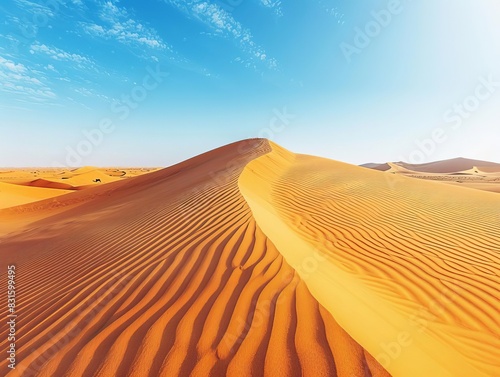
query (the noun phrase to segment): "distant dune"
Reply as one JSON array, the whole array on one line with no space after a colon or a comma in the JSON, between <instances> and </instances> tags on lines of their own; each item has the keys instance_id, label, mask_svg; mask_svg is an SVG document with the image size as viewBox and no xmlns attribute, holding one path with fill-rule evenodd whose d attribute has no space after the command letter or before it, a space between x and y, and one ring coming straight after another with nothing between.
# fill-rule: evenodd
<instances>
[{"instance_id":1,"label":"distant dune","mask_svg":"<svg viewBox=\"0 0 500 377\"><path fill-rule=\"evenodd\" d=\"M406 168L407 169L419 172L432 173L451 173L463 171L471 169L477 166L484 167L492 171L496 172L500 172L500 164L496 163L477 160L468 159L464 158L458 158L454 159L446 160L422 164L410 164L402 162L398 162L397 164Z\"/></svg>"},{"instance_id":2,"label":"distant dune","mask_svg":"<svg viewBox=\"0 0 500 377\"><path fill-rule=\"evenodd\" d=\"M32 181L27 182L23 183L19 183L19 185L37 187L67 190L71 190L75 189L75 187L69 184L64 183L56 181L52 181L45 179L40 178Z\"/></svg>"},{"instance_id":3,"label":"distant dune","mask_svg":"<svg viewBox=\"0 0 500 377\"><path fill-rule=\"evenodd\" d=\"M20 187L14 184L0 182L0 209L38 201L49 198L53 198L70 192L71 191L52 188L43 188L43 189L32 187Z\"/></svg>"},{"instance_id":4,"label":"distant dune","mask_svg":"<svg viewBox=\"0 0 500 377\"><path fill-rule=\"evenodd\" d=\"M376 163L367 163L360 166L376 170L385 171L389 170L391 167L388 163L384 163L380 164Z\"/></svg>"},{"instance_id":5,"label":"distant dune","mask_svg":"<svg viewBox=\"0 0 500 377\"><path fill-rule=\"evenodd\" d=\"M46 168L38 169L34 168L16 169L0 169L0 208L7 208L24 204L36 202L48 198L55 198L75 190L83 190L98 185L122 180L126 178L138 176L153 171L158 170L153 168L112 169L89 167L77 168L79 169L68 170L61 168ZM2 193L1 184L7 184ZM24 187L34 187L40 189L28 189Z\"/></svg>"},{"instance_id":6,"label":"distant dune","mask_svg":"<svg viewBox=\"0 0 500 377\"><path fill-rule=\"evenodd\" d=\"M20 330L17 370L9 372L5 358L0 361L0 376L132 376L136 377L177 376L248 376L367 377L371 376L432 377L492 377L500 375L498 308L500 234L500 197L496 194L354 166L330 160L292 153L267 140L253 139L225 146L162 170L94 186L60 196L0 210L0 272L4 277L7 264L16 263ZM6 322L0 322L0 333L8 331ZM6 338L0 338L0 349L6 349ZM47 188L23 187L37 191Z\"/></svg>"},{"instance_id":7,"label":"distant dune","mask_svg":"<svg viewBox=\"0 0 500 377\"><path fill-rule=\"evenodd\" d=\"M500 164L496 164L492 166L486 166L482 165L474 166L473 169L475 169L479 171L479 172L488 173L500 173Z\"/></svg>"},{"instance_id":8,"label":"distant dune","mask_svg":"<svg viewBox=\"0 0 500 377\"><path fill-rule=\"evenodd\" d=\"M478 190L500 193L500 164L489 162L460 158L423 164L414 165L401 162L392 162L381 164L368 163L360 166L367 168L386 172L392 174L402 175L408 177L435 181Z\"/></svg>"}]
</instances>

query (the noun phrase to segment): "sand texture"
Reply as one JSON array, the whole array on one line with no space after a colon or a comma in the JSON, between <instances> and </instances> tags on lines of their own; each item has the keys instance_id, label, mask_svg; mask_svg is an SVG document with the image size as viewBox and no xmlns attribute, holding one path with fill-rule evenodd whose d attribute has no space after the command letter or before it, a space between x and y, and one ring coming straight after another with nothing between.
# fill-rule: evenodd
<instances>
[{"instance_id":1,"label":"sand texture","mask_svg":"<svg viewBox=\"0 0 500 377\"><path fill-rule=\"evenodd\" d=\"M290 265L261 227L240 191L239 180L248 163L273 150L266 140L250 140L223 147L166 169L36 202L0 210L0 271L5 279L6 265L16 263L18 294L18 366L10 372L4 359L0 360L0 375L13 376L238 376L323 376L358 377L390 375L381 365L337 323L329 310L311 295L307 282ZM6 323L0 323L0 333L6 333ZM2 337L0 347L5 350L6 342Z\"/></svg>"},{"instance_id":2,"label":"sand texture","mask_svg":"<svg viewBox=\"0 0 500 377\"><path fill-rule=\"evenodd\" d=\"M304 280L313 295L354 339L368 350L393 376L500 376L500 351L498 310L500 233L500 198L497 194L402 176L310 156L296 155L272 143L273 151L249 163L238 181L260 227Z\"/></svg>"}]
</instances>

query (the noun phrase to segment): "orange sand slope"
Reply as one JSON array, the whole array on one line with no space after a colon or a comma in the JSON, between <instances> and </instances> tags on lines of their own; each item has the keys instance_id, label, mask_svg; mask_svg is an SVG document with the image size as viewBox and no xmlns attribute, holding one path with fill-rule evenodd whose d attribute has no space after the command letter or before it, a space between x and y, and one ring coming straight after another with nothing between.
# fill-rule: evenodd
<instances>
[{"instance_id":1,"label":"orange sand slope","mask_svg":"<svg viewBox=\"0 0 500 377\"><path fill-rule=\"evenodd\" d=\"M141 376L270 376L338 376L342 377L389 376L379 363L340 327L329 312L310 293L306 282L290 266L271 240L264 234L239 190L238 179L248 163L272 151L269 143L263 140L249 140L224 147L164 170L71 193L55 199L49 199L0 211L0 272L5 279L6 264L16 263L18 295L18 311L17 368L9 372L5 358L0 359L0 376ZM7 333L6 322L1 321L0 333ZM6 338L1 337L0 349L7 349Z\"/></svg>"},{"instance_id":2,"label":"orange sand slope","mask_svg":"<svg viewBox=\"0 0 500 377\"><path fill-rule=\"evenodd\" d=\"M493 192L500 193L500 164L460 158L450 160L440 161L425 164L415 165L400 162L383 164L365 164L361 166L372 169L384 171L390 174L396 174L408 177L435 181L470 188Z\"/></svg>"},{"instance_id":3,"label":"orange sand slope","mask_svg":"<svg viewBox=\"0 0 500 377\"><path fill-rule=\"evenodd\" d=\"M239 179L239 186L259 225L285 258L305 281L312 294L351 336L371 353L393 376L450 376L500 376L500 349L498 312L500 233L500 197L496 194L395 175L310 156L295 155L272 143L272 152L250 162Z\"/></svg>"}]
</instances>

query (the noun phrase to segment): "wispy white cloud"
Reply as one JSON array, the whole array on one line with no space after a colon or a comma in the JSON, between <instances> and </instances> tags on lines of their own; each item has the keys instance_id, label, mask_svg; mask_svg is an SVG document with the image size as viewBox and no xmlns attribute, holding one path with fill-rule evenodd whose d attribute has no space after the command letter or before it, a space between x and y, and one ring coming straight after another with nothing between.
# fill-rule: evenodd
<instances>
[{"instance_id":1,"label":"wispy white cloud","mask_svg":"<svg viewBox=\"0 0 500 377\"><path fill-rule=\"evenodd\" d=\"M82 0L11 0L12 6L2 9L2 15L5 19L9 27L11 34L16 36L16 46L30 44L29 40L34 40L39 38L39 31L44 28L51 29L58 26L62 20L67 21L72 19L87 7Z\"/></svg>"},{"instance_id":2,"label":"wispy white cloud","mask_svg":"<svg viewBox=\"0 0 500 377\"><path fill-rule=\"evenodd\" d=\"M31 39L37 37L39 28L43 26L50 26L50 24L56 16L61 4L58 0L54 1L39 2L35 2L27 0L13 0L15 8L11 9L7 9L4 15L12 27L15 28L17 34L19 34L24 38L29 38Z\"/></svg>"},{"instance_id":3,"label":"wispy white cloud","mask_svg":"<svg viewBox=\"0 0 500 377\"><path fill-rule=\"evenodd\" d=\"M43 78L38 72L35 72L24 65L5 58L0 56L0 92L28 97L33 100L38 101L44 101L56 98L55 94L47 85L42 82Z\"/></svg>"},{"instance_id":4,"label":"wispy white cloud","mask_svg":"<svg viewBox=\"0 0 500 377\"><path fill-rule=\"evenodd\" d=\"M116 5L116 0L107 0L102 5L101 13L99 15L101 19L106 20L112 22L120 18L128 18L128 12L125 8L121 8Z\"/></svg>"},{"instance_id":5,"label":"wispy white cloud","mask_svg":"<svg viewBox=\"0 0 500 377\"><path fill-rule=\"evenodd\" d=\"M74 91L75 92L84 97L92 97L101 99L111 103L112 99L109 97L96 91L96 90L85 87L78 87L73 89Z\"/></svg>"},{"instance_id":6,"label":"wispy white cloud","mask_svg":"<svg viewBox=\"0 0 500 377\"><path fill-rule=\"evenodd\" d=\"M46 70L58 73L57 69L55 69L55 67L53 65L49 64L45 67Z\"/></svg>"},{"instance_id":7,"label":"wispy white cloud","mask_svg":"<svg viewBox=\"0 0 500 377\"><path fill-rule=\"evenodd\" d=\"M102 38L108 40L116 40L121 43L134 46L147 47L153 49L164 50L169 48L159 35L156 30L141 23L133 19L129 13L125 8L121 8L117 6L115 1L107 1L102 4L99 13L99 18L104 23L100 24L95 23L81 22L80 25L85 33L92 36Z\"/></svg>"},{"instance_id":8,"label":"wispy white cloud","mask_svg":"<svg viewBox=\"0 0 500 377\"><path fill-rule=\"evenodd\" d=\"M333 0L319 0L318 2L320 6L326 13L334 18L339 25L343 25L345 22L345 15L340 9L338 6L338 2Z\"/></svg>"},{"instance_id":9,"label":"wispy white cloud","mask_svg":"<svg viewBox=\"0 0 500 377\"><path fill-rule=\"evenodd\" d=\"M86 109L87 110L92 111L93 109L85 104L79 101L78 101L71 97L67 97L66 99L70 102L77 105L82 107Z\"/></svg>"},{"instance_id":10,"label":"wispy white cloud","mask_svg":"<svg viewBox=\"0 0 500 377\"><path fill-rule=\"evenodd\" d=\"M22 9L32 14L36 14L39 17L45 16L48 17L54 17L54 9L58 8L61 2L55 1L49 2L49 1L42 3L33 2L28 0L14 0L15 4Z\"/></svg>"},{"instance_id":11,"label":"wispy white cloud","mask_svg":"<svg viewBox=\"0 0 500 377\"><path fill-rule=\"evenodd\" d=\"M100 67L90 58L81 54L66 51L57 47L35 42L30 45L30 53L37 57L31 58L33 64L29 67L18 62L12 57L0 56L0 92L14 94L13 99L19 101L23 98L30 101L51 104L58 98L59 102L65 98L67 90L71 88L84 97L93 97L108 100L106 96L102 95L96 90L84 89L91 86L92 82L86 79L85 75L91 77L108 73ZM69 69L78 74L68 74ZM62 80L66 83L61 86ZM56 90L51 89L52 85Z\"/></svg>"},{"instance_id":12,"label":"wispy white cloud","mask_svg":"<svg viewBox=\"0 0 500 377\"><path fill-rule=\"evenodd\" d=\"M5 69L3 70L9 71L12 73L18 74L19 73L23 73L27 71L26 67L22 64L13 62L13 61L5 59L2 57L0 57L0 66Z\"/></svg>"},{"instance_id":13,"label":"wispy white cloud","mask_svg":"<svg viewBox=\"0 0 500 377\"><path fill-rule=\"evenodd\" d=\"M32 44L30 50L30 54L42 54L47 56L55 60L59 61L63 61L77 63L80 68L87 67L91 67L95 65L92 60L84 56L75 53L71 53L55 47L50 47L44 44L36 43Z\"/></svg>"},{"instance_id":14,"label":"wispy white cloud","mask_svg":"<svg viewBox=\"0 0 500 377\"><path fill-rule=\"evenodd\" d=\"M281 0L260 0L260 2L263 6L272 10L276 15L280 17L283 16L282 5L282 4Z\"/></svg>"},{"instance_id":15,"label":"wispy white cloud","mask_svg":"<svg viewBox=\"0 0 500 377\"><path fill-rule=\"evenodd\" d=\"M211 3L207 1L193 0L162 0L165 2L176 7L187 15L200 21L219 35L234 40L238 44L241 50L245 53L245 57L240 57L237 61L241 62L247 67L256 69L263 66L274 70L278 68L278 62L273 58L269 57L265 50L261 47L253 40L253 36L249 30L245 28L228 12L216 4Z\"/></svg>"}]
</instances>

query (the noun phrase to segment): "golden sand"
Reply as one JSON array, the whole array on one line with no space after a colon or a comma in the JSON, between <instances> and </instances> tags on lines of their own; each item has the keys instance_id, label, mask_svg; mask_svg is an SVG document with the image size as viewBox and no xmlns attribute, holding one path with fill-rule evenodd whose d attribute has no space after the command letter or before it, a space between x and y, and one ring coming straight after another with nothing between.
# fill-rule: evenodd
<instances>
[{"instance_id":1,"label":"golden sand","mask_svg":"<svg viewBox=\"0 0 500 377\"><path fill-rule=\"evenodd\" d=\"M46 172L40 185L26 186L31 174L16 172L8 184L20 190L41 190L34 201L0 210L0 271L6 271L6 265L17 264L19 334L16 371L9 371L6 359L0 359L0 376L132 376L136 377L177 376L255 376L365 377L369 376L494 377L499 375L498 273L500 244L500 198L497 194L358 167L317 157L296 155L268 141L258 139L231 144L162 170L122 172L118 169L83 168L72 172L57 171L74 189L46 187L62 180ZM87 184L98 172L106 182ZM7 340L0 337L0 349L7 349ZM7 323L1 322L0 333L7 333ZM0 190L0 197L6 204L8 195ZM56 197L47 189L65 193Z\"/></svg>"}]
</instances>

